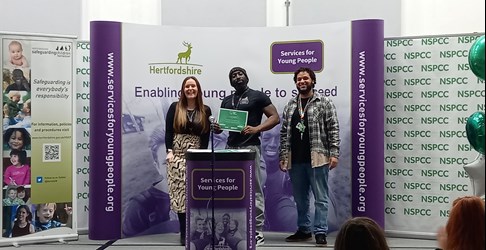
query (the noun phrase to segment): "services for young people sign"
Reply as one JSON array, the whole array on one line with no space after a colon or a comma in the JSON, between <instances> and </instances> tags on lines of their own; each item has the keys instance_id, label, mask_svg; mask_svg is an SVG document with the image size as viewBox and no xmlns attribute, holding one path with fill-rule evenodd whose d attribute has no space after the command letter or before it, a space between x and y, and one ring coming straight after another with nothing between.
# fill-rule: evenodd
<instances>
[{"instance_id":1,"label":"services for young people sign","mask_svg":"<svg viewBox=\"0 0 486 250\"><path fill-rule=\"evenodd\" d=\"M249 77L249 87L267 94L281 115L285 104L298 93L293 80L293 72L300 67L311 67L317 74L316 91L330 97L336 106L340 124L341 152L338 167L330 172L329 187L329 232L335 231L351 214L368 215L383 223L383 161L383 148L374 146L383 144L383 20L358 20L331 24L273 28L217 28L154 26L98 21L91 24L90 106L97 109L90 109L90 162L89 233L91 239L111 239L152 233L177 232L179 228L176 214L170 210L167 192L167 176L165 164L165 117L170 104L178 99L183 79L188 76L196 76L200 82L204 103L211 107L213 116L217 118L222 99L232 93L228 75L231 68L237 66L245 68ZM266 231L295 231L297 213L287 173L279 171L278 149L280 124L273 129L262 133L261 173L265 182ZM215 148L225 147L227 132L214 136ZM352 177L351 168L357 175ZM310 212L314 210L312 200Z\"/></svg>"},{"instance_id":2,"label":"services for young people sign","mask_svg":"<svg viewBox=\"0 0 486 250\"><path fill-rule=\"evenodd\" d=\"M27 243L77 239L76 220L76 207L73 203L74 184L75 180L73 170L74 155L73 144L74 132L73 121L74 107L73 102L74 86L73 79L75 41L73 37L21 34L0 34L2 78L3 82L2 91L3 116L2 131L3 138L2 171L3 190L2 195L2 236L0 244Z\"/></svg>"}]
</instances>

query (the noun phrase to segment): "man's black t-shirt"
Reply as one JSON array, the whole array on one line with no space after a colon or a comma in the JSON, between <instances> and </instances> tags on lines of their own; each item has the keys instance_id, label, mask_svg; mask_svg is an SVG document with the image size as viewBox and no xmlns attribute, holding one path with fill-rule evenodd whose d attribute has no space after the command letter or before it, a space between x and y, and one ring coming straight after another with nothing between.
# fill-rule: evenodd
<instances>
[{"instance_id":1,"label":"man's black t-shirt","mask_svg":"<svg viewBox=\"0 0 486 250\"><path fill-rule=\"evenodd\" d=\"M253 90L249 88L240 95L233 94L224 98L221 105L221 108L241 110L248 111L248 118L247 125L255 127L261 124L263 113L263 109L269 105L272 104L270 98L262 92ZM227 143L229 147L237 147L255 145L260 145L260 138L259 140L260 133L248 135L244 135L240 133L236 132L229 132L229 135Z\"/></svg>"},{"instance_id":2,"label":"man's black t-shirt","mask_svg":"<svg viewBox=\"0 0 486 250\"><path fill-rule=\"evenodd\" d=\"M305 128L305 132L301 134L299 130L297 129L297 125L301 120L298 108L296 108L292 116L291 121L291 156L292 164L303 163L311 163L311 151L310 144L309 129L307 112L305 112L303 120ZM301 105L305 107L305 104ZM309 100L307 98L306 102Z\"/></svg>"}]
</instances>

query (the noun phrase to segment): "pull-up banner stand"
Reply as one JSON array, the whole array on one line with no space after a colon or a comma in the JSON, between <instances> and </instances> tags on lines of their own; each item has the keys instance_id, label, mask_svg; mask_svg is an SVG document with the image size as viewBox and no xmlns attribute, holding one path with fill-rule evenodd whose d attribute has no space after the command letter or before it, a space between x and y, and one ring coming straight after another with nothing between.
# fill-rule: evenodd
<instances>
[{"instance_id":1,"label":"pull-up banner stand","mask_svg":"<svg viewBox=\"0 0 486 250\"><path fill-rule=\"evenodd\" d=\"M1 218L2 230L0 245L18 245L32 243L78 240L76 217L76 202L74 202L75 184L74 161L75 157L74 142L74 66L75 37L50 35L0 33L0 54L2 74L2 103L3 107L2 126L3 144L2 149L2 214Z\"/></svg>"}]
</instances>

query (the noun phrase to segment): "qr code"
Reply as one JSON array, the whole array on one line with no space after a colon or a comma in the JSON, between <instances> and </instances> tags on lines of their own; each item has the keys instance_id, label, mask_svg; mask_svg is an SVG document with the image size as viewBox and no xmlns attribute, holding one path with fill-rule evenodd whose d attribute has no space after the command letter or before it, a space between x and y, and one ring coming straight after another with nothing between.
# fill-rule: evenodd
<instances>
[{"instance_id":1,"label":"qr code","mask_svg":"<svg viewBox=\"0 0 486 250\"><path fill-rule=\"evenodd\" d=\"M43 144L43 162L60 162L61 160L61 145L59 144Z\"/></svg>"}]
</instances>

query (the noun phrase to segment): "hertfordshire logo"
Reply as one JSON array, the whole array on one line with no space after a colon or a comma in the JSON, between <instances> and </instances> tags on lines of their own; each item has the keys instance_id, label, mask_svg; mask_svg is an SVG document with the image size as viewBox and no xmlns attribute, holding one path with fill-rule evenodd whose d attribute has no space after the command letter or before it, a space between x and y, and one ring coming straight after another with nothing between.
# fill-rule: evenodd
<instances>
[{"instance_id":1,"label":"hertfordshire logo","mask_svg":"<svg viewBox=\"0 0 486 250\"><path fill-rule=\"evenodd\" d=\"M157 74L178 75L202 75L202 69L203 65L199 64L189 63L191 59L192 50L193 48L192 43L184 41L183 40L182 45L186 48L185 51L178 49L177 58L175 63L148 63L149 69L149 74Z\"/></svg>"},{"instance_id":2,"label":"hertfordshire logo","mask_svg":"<svg viewBox=\"0 0 486 250\"><path fill-rule=\"evenodd\" d=\"M190 59L191 51L192 48L191 43L188 43L184 41L182 44L186 47L187 47L187 50L184 52L178 53L178 57L176 63L182 63L182 59L185 59L185 64L187 64Z\"/></svg>"}]
</instances>

